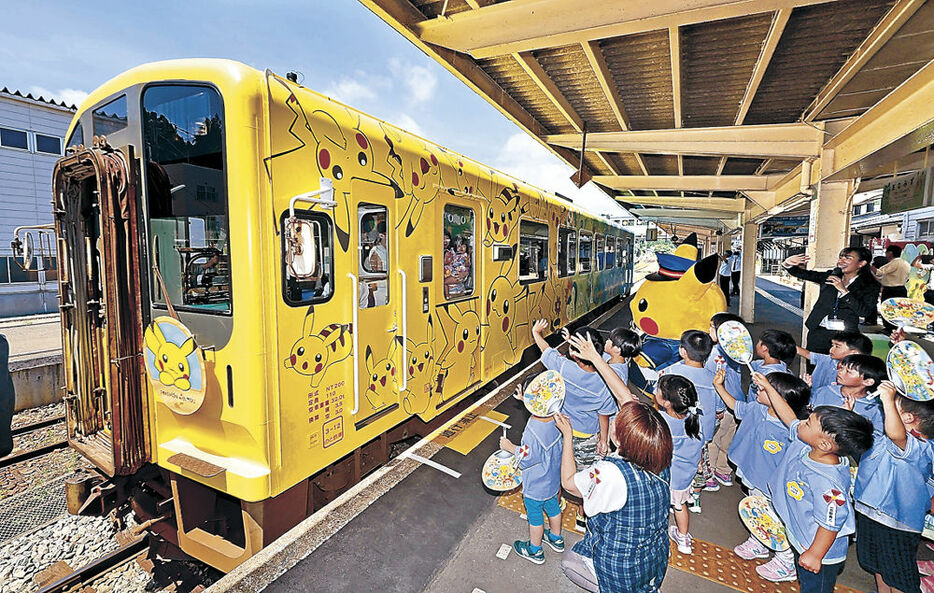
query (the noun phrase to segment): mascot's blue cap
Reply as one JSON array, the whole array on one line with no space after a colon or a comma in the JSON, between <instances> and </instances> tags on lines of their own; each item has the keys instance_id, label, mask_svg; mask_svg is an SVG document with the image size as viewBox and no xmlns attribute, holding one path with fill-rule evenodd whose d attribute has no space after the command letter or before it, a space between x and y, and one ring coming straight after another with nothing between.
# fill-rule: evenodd
<instances>
[{"instance_id":1,"label":"mascot's blue cap","mask_svg":"<svg viewBox=\"0 0 934 593\"><path fill-rule=\"evenodd\" d=\"M657 253L657 260L660 268L657 273L649 275L646 279L657 281L676 280L682 277L697 261L698 250L697 245L697 238L695 233L691 233L676 249L673 253Z\"/></svg>"}]
</instances>

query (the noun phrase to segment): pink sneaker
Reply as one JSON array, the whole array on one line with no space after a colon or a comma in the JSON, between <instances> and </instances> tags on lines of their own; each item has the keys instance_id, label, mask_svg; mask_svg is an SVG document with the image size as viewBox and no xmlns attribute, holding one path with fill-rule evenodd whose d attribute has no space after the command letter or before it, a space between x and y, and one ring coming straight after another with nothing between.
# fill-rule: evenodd
<instances>
[{"instance_id":1,"label":"pink sneaker","mask_svg":"<svg viewBox=\"0 0 934 593\"><path fill-rule=\"evenodd\" d=\"M759 576L771 582L776 582L795 581L797 577L793 563L788 564L777 555L768 562L756 567L756 571Z\"/></svg>"},{"instance_id":2,"label":"pink sneaker","mask_svg":"<svg viewBox=\"0 0 934 593\"><path fill-rule=\"evenodd\" d=\"M926 560L928 561L917 561L918 569L921 575L928 576L934 576L934 561Z\"/></svg>"},{"instance_id":3,"label":"pink sneaker","mask_svg":"<svg viewBox=\"0 0 934 593\"><path fill-rule=\"evenodd\" d=\"M769 550L753 537L750 537L740 545L736 546L733 550L736 555L745 560L750 560L770 557Z\"/></svg>"},{"instance_id":4,"label":"pink sneaker","mask_svg":"<svg viewBox=\"0 0 934 593\"><path fill-rule=\"evenodd\" d=\"M681 554L690 555L692 554L692 537L689 533L684 535L679 533L677 526L671 525L669 528L669 538L674 541L678 550Z\"/></svg>"},{"instance_id":5,"label":"pink sneaker","mask_svg":"<svg viewBox=\"0 0 934 593\"><path fill-rule=\"evenodd\" d=\"M922 576L920 580L921 580L921 589L922 593L934 593L934 576Z\"/></svg>"}]
</instances>

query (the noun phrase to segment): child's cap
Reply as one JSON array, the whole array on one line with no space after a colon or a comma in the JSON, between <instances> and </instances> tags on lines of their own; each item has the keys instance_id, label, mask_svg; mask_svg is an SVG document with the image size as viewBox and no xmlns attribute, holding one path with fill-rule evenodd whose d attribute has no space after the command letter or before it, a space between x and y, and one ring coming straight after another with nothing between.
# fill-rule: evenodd
<instances>
[{"instance_id":1,"label":"child's cap","mask_svg":"<svg viewBox=\"0 0 934 593\"><path fill-rule=\"evenodd\" d=\"M552 416L560 411L565 397L565 383L563 378L557 371L547 370L533 379L523 393L523 401L525 406L533 415L543 417Z\"/></svg>"}]
</instances>

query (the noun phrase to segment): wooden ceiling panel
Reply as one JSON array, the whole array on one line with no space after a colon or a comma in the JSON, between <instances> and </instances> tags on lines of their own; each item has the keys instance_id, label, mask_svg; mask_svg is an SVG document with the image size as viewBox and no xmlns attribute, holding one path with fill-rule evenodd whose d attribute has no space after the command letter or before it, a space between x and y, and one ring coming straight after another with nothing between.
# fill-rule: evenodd
<instances>
[{"instance_id":1,"label":"wooden ceiling panel","mask_svg":"<svg viewBox=\"0 0 934 593\"><path fill-rule=\"evenodd\" d=\"M683 165L684 175L715 175L717 171L720 158L715 157L683 156Z\"/></svg>"},{"instance_id":2,"label":"wooden ceiling panel","mask_svg":"<svg viewBox=\"0 0 934 593\"><path fill-rule=\"evenodd\" d=\"M858 46L894 3L894 0L840 0L832 3L798 8L794 10L745 120L744 124L761 124L797 121L815 96Z\"/></svg>"},{"instance_id":3,"label":"wooden ceiling panel","mask_svg":"<svg viewBox=\"0 0 934 593\"><path fill-rule=\"evenodd\" d=\"M575 132L573 127L516 61L512 56L506 56L478 62L479 66L505 91L545 128L551 130L562 130L561 134Z\"/></svg>"},{"instance_id":4,"label":"wooden ceiling panel","mask_svg":"<svg viewBox=\"0 0 934 593\"><path fill-rule=\"evenodd\" d=\"M604 157L612 164L621 175L641 175L642 171L635 156L630 153L604 153Z\"/></svg>"},{"instance_id":5,"label":"wooden ceiling panel","mask_svg":"<svg viewBox=\"0 0 934 593\"><path fill-rule=\"evenodd\" d=\"M671 155L656 155L644 154L642 157L650 175L679 175L678 160L677 156Z\"/></svg>"},{"instance_id":6,"label":"wooden ceiling panel","mask_svg":"<svg viewBox=\"0 0 934 593\"><path fill-rule=\"evenodd\" d=\"M828 119L858 115L866 111L877 101L910 77L934 57L934 3L927 2L915 12L895 35L885 43L865 65L840 91L837 95L819 114L818 119Z\"/></svg>"},{"instance_id":7,"label":"wooden ceiling panel","mask_svg":"<svg viewBox=\"0 0 934 593\"><path fill-rule=\"evenodd\" d=\"M646 129L662 129L674 127L674 109L672 91L668 30L663 30L605 40L599 44L630 120L631 128L635 130Z\"/></svg>"},{"instance_id":8,"label":"wooden ceiling panel","mask_svg":"<svg viewBox=\"0 0 934 593\"><path fill-rule=\"evenodd\" d=\"M772 20L771 12L744 18L732 19L683 27L681 34L682 88L683 127L708 127L732 125L754 67L760 55L762 45Z\"/></svg>"},{"instance_id":9,"label":"wooden ceiling panel","mask_svg":"<svg viewBox=\"0 0 934 593\"><path fill-rule=\"evenodd\" d=\"M728 158L724 167L722 174L725 175L750 175L754 174L763 161L759 159L735 158Z\"/></svg>"},{"instance_id":10,"label":"wooden ceiling panel","mask_svg":"<svg viewBox=\"0 0 934 593\"><path fill-rule=\"evenodd\" d=\"M580 45L573 45L534 52L535 57L582 120L586 121L588 131L593 132L621 131L610 105Z\"/></svg>"}]
</instances>

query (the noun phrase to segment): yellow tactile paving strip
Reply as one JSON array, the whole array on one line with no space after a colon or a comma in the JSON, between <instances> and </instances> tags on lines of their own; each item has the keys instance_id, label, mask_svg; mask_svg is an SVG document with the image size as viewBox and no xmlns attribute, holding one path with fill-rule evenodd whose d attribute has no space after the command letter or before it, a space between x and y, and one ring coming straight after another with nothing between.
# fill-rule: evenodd
<instances>
[{"instance_id":1,"label":"yellow tactile paving strip","mask_svg":"<svg viewBox=\"0 0 934 593\"><path fill-rule=\"evenodd\" d=\"M693 555L681 555L672 542L669 562L670 566L704 579L718 583L734 590L749 593L801 593L797 582L774 583L763 579L754 571L757 564L764 561L745 561L736 556L731 549L698 539L693 539ZM520 513L524 513L521 491L517 490L497 497L497 502L500 506ZM577 505L569 502L563 512L562 523L564 531L574 531ZM837 584L834 593L860 593L855 589Z\"/></svg>"},{"instance_id":2,"label":"yellow tactile paving strip","mask_svg":"<svg viewBox=\"0 0 934 593\"><path fill-rule=\"evenodd\" d=\"M444 446L466 456L489 435L496 430L502 431L502 427L482 419L480 416L485 416L497 421L502 422L508 419L508 415L490 409L482 414L471 413L469 419L465 416L464 423L459 422L451 426L451 430L457 434L447 442Z\"/></svg>"}]
</instances>

